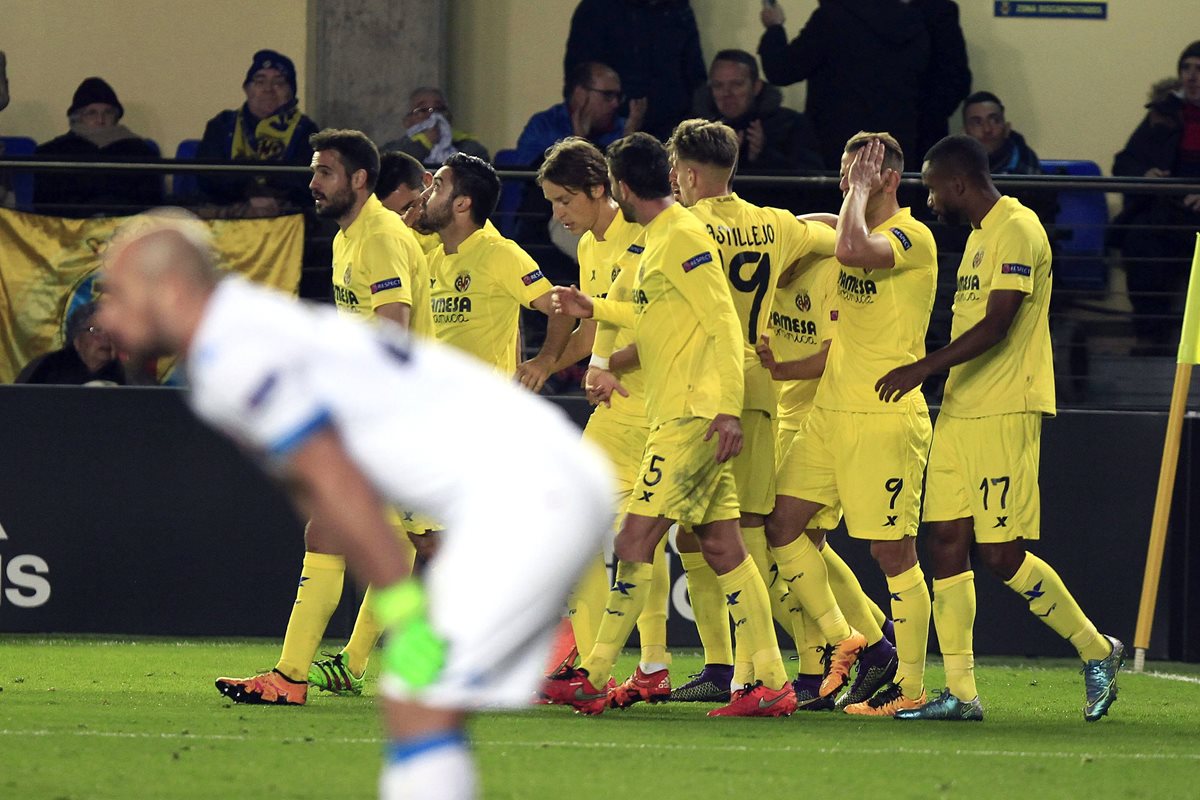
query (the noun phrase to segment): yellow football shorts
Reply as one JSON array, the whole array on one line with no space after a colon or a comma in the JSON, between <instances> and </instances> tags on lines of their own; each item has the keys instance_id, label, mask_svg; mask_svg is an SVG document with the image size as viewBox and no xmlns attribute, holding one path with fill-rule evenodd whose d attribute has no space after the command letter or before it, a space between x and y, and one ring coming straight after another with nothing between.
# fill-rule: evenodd
<instances>
[{"instance_id":1,"label":"yellow football shorts","mask_svg":"<svg viewBox=\"0 0 1200 800\"><path fill-rule=\"evenodd\" d=\"M590 417L583 433L583 437L597 446L607 457L614 476L614 482L617 489L617 508L624 507L638 477L649 434L648 427L612 413L606 407L598 407Z\"/></svg>"},{"instance_id":2,"label":"yellow football shorts","mask_svg":"<svg viewBox=\"0 0 1200 800\"><path fill-rule=\"evenodd\" d=\"M808 525L808 529L826 531L835 530L842 518L842 511L840 501L824 506L812 519ZM799 429L792 427L780 427L778 430L776 446L776 466L777 472L781 467L784 459L792 447L797 445L796 440ZM804 446L802 441L798 446Z\"/></svg>"},{"instance_id":3,"label":"yellow football shorts","mask_svg":"<svg viewBox=\"0 0 1200 800\"><path fill-rule=\"evenodd\" d=\"M716 434L707 442L703 440L712 421L708 418L691 417L667 421L650 432L637 478L625 512L642 516L668 518L688 527L739 518L737 491L731 463L716 463L715 456L718 440Z\"/></svg>"},{"instance_id":4,"label":"yellow football shorts","mask_svg":"<svg viewBox=\"0 0 1200 800\"><path fill-rule=\"evenodd\" d=\"M731 462L737 490L739 506L743 513L766 515L773 510L775 498L775 436L772 418L763 410L749 409L743 412L741 423L743 434L743 446L741 452Z\"/></svg>"},{"instance_id":5,"label":"yellow football shorts","mask_svg":"<svg viewBox=\"0 0 1200 800\"><path fill-rule=\"evenodd\" d=\"M922 485L932 432L927 409L910 403L906 409L895 413L866 413L835 411L814 406L783 460L778 478L778 493L830 506L840 502L851 537L874 540L894 540L916 535L920 519Z\"/></svg>"},{"instance_id":6,"label":"yellow football shorts","mask_svg":"<svg viewBox=\"0 0 1200 800\"><path fill-rule=\"evenodd\" d=\"M394 530L402 539L406 539L406 534L424 535L430 532L438 532L444 530L444 527L429 517L410 511L388 506L387 511L388 520Z\"/></svg>"},{"instance_id":7,"label":"yellow football shorts","mask_svg":"<svg viewBox=\"0 0 1200 800\"><path fill-rule=\"evenodd\" d=\"M1040 534L1040 496L1038 482L1040 450L1041 414L1022 412L967 419L941 414L938 418L929 462L924 517L925 521L945 521L969 517L973 519L976 541L983 543L1003 543L1018 539L1037 540Z\"/></svg>"}]
</instances>

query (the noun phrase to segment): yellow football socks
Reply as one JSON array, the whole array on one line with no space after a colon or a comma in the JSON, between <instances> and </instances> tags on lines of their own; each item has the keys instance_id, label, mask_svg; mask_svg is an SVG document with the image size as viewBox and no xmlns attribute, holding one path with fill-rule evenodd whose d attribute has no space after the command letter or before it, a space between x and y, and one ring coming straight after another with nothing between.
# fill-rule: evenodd
<instances>
[{"instance_id":1,"label":"yellow football socks","mask_svg":"<svg viewBox=\"0 0 1200 800\"><path fill-rule=\"evenodd\" d=\"M1097 630L1093 623L1086 617L1076 601L1067 589L1061 578L1051 566L1031 553L1026 553L1024 561L1011 580L1005 584L1028 602L1029 610L1062 637L1069 640L1084 661L1102 659L1111 654L1111 644Z\"/></svg>"},{"instance_id":2,"label":"yellow football socks","mask_svg":"<svg viewBox=\"0 0 1200 800\"><path fill-rule=\"evenodd\" d=\"M645 605L649 593L654 569L651 563L622 561L618 561L614 583L608 594L608 600L604 615L598 629L595 645L579 666L587 671L593 687L602 688L610 678L613 666L621 650L627 641L637 619Z\"/></svg>"},{"instance_id":3,"label":"yellow football socks","mask_svg":"<svg viewBox=\"0 0 1200 800\"><path fill-rule=\"evenodd\" d=\"M748 648L755 678L771 689L777 689L787 684L787 675L778 645L770 609L770 599L764 582L752 558L748 556L741 564L729 572L716 577L725 596L727 609L733 621L739 652Z\"/></svg>"},{"instance_id":4,"label":"yellow football socks","mask_svg":"<svg viewBox=\"0 0 1200 800\"><path fill-rule=\"evenodd\" d=\"M289 620L279 661L274 669L295 681L306 681L310 665L324 635L328 623L340 600L344 583L345 561L342 556L309 552L304 556L303 567L295 602Z\"/></svg>"},{"instance_id":5,"label":"yellow football socks","mask_svg":"<svg viewBox=\"0 0 1200 800\"><path fill-rule=\"evenodd\" d=\"M952 694L961 700L970 701L978 695L974 674L973 647L973 629L976 613L976 598L973 571L968 570L953 577L933 580L933 618L945 667L947 687Z\"/></svg>"},{"instance_id":6,"label":"yellow football socks","mask_svg":"<svg viewBox=\"0 0 1200 800\"><path fill-rule=\"evenodd\" d=\"M868 645L872 645L884 638L880 625L884 614L873 601L866 595L857 578L849 567L827 542L820 552L828 570L829 582L833 595L847 622L866 637Z\"/></svg>"},{"instance_id":7,"label":"yellow football socks","mask_svg":"<svg viewBox=\"0 0 1200 800\"><path fill-rule=\"evenodd\" d=\"M597 554L587 565L568 601L568 614L579 654L587 654L595 643L597 631L604 614L610 585L608 571L602 555Z\"/></svg>"},{"instance_id":8,"label":"yellow football socks","mask_svg":"<svg viewBox=\"0 0 1200 800\"><path fill-rule=\"evenodd\" d=\"M887 577L888 590L891 594L892 617L895 630L898 665L895 680L901 685L905 698L918 699L924 690L924 676L931 609L931 600L922 570L918 564L894 577Z\"/></svg>"},{"instance_id":9,"label":"yellow football socks","mask_svg":"<svg viewBox=\"0 0 1200 800\"><path fill-rule=\"evenodd\" d=\"M382 628L377 622L371 610L375 591L373 586L369 586L363 598L350 638L343 650L346 657L346 665L349 671L357 677L362 677L365 672L371 653L382 633Z\"/></svg>"},{"instance_id":10,"label":"yellow football socks","mask_svg":"<svg viewBox=\"0 0 1200 800\"><path fill-rule=\"evenodd\" d=\"M784 546L770 549L778 567L780 580L793 598L815 622L826 640L835 644L851 636L851 630L831 591L826 563L807 535L801 535L794 541Z\"/></svg>"},{"instance_id":11,"label":"yellow football socks","mask_svg":"<svg viewBox=\"0 0 1200 800\"><path fill-rule=\"evenodd\" d=\"M704 650L704 664L733 665L733 652L729 617L717 577L700 552L682 552L680 556L686 574L689 596L695 622Z\"/></svg>"},{"instance_id":12,"label":"yellow football socks","mask_svg":"<svg viewBox=\"0 0 1200 800\"><path fill-rule=\"evenodd\" d=\"M783 581L779 580L777 568L770 556L764 526L760 525L751 527L742 527L742 534L747 551L753 559L768 590L773 618L797 642L801 641L796 637L795 624L783 598L788 594Z\"/></svg>"},{"instance_id":13,"label":"yellow football socks","mask_svg":"<svg viewBox=\"0 0 1200 800\"><path fill-rule=\"evenodd\" d=\"M665 553L666 539L664 535L654 554L653 571L645 606L637 620L637 626L640 644L640 666L647 673L666 668L670 663L670 657L667 651L667 611L670 586L669 564Z\"/></svg>"}]
</instances>

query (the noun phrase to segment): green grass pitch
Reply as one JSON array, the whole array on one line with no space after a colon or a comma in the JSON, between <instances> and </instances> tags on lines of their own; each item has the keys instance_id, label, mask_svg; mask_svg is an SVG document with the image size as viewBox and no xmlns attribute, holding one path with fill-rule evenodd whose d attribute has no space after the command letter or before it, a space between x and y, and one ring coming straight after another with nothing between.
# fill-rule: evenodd
<instances>
[{"instance_id":1,"label":"green grass pitch","mask_svg":"<svg viewBox=\"0 0 1200 800\"><path fill-rule=\"evenodd\" d=\"M1090 725L1081 718L1083 690L1077 663L1057 660L981 659L978 678L988 717L983 724L904 723L821 712L777 720L705 719L706 706L687 704L641 707L587 719L555 706L481 716L471 726L486 798L668 799L877 797L884 798L1179 798L1200 796L1200 671L1196 665L1152 665L1176 678L1122 674L1119 699L1108 718ZM84 800L95 798L366 798L374 795L382 742L372 700L313 694L305 708L235 706L217 693L211 682L220 674L248 674L275 663L277 642L0 636L0 798ZM700 666L696 653L676 655L672 673L678 683ZM929 686L941 685L940 660L930 657ZM629 655L617 667L622 674L633 667Z\"/></svg>"}]
</instances>

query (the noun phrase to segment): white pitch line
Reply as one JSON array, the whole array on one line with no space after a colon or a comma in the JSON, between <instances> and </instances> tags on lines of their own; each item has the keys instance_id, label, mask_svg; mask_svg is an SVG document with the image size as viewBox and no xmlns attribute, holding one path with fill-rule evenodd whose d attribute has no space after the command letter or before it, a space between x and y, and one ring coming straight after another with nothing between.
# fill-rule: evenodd
<instances>
[{"instance_id":1,"label":"white pitch line","mask_svg":"<svg viewBox=\"0 0 1200 800\"><path fill-rule=\"evenodd\" d=\"M1142 673L1147 676L1168 680L1187 683L1200 684L1200 677L1196 676L1150 671Z\"/></svg>"},{"instance_id":2,"label":"white pitch line","mask_svg":"<svg viewBox=\"0 0 1200 800\"><path fill-rule=\"evenodd\" d=\"M824 754L831 755L875 755L900 754L930 756L971 756L987 758L1033 758L1156 761L1200 761L1200 753L1151 753L1129 752L1097 753L1066 751L1030 751L951 749L892 747L884 748L820 747L797 745L704 745L661 743L532 741L472 739L473 746L495 748L645 750L660 751ZM86 737L130 739L155 739L175 741L265 741L275 737L238 734L211 734L131 732L84 730L68 731L0 729L0 736L27 737L77 736ZM383 744L387 740L376 737L322 737L318 741L323 744ZM283 737L289 741L310 741L307 737Z\"/></svg>"}]
</instances>

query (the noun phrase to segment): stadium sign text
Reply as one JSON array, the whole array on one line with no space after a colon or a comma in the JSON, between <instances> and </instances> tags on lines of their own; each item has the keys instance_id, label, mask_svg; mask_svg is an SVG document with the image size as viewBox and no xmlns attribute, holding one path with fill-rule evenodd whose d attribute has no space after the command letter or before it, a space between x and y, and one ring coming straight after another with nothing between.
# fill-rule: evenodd
<instances>
[{"instance_id":1,"label":"stadium sign text","mask_svg":"<svg viewBox=\"0 0 1200 800\"><path fill-rule=\"evenodd\" d=\"M35 608L45 605L51 597L51 584L45 576L49 574L49 567L46 561L37 555L25 554L10 556L0 551L0 606L6 601L15 606L22 608ZM0 525L0 541L9 541L9 537Z\"/></svg>"}]
</instances>

